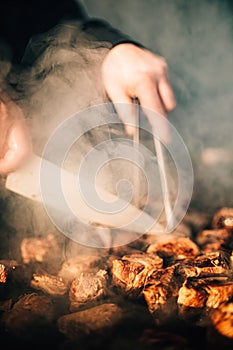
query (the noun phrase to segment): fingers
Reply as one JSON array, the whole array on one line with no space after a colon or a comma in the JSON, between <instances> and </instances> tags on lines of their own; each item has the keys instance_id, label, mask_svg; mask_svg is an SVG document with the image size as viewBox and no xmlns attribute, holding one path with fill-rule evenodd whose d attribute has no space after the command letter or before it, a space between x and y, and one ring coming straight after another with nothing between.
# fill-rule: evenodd
<instances>
[{"instance_id":1,"label":"fingers","mask_svg":"<svg viewBox=\"0 0 233 350\"><path fill-rule=\"evenodd\" d=\"M169 132L167 120L163 119L166 117L167 111L164 104L159 92L158 85L151 79L146 80L137 90L137 96L144 111L153 129L160 137L164 142L168 143L170 138L169 137Z\"/></svg>"},{"instance_id":2,"label":"fingers","mask_svg":"<svg viewBox=\"0 0 233 350\"><path fill-rule=\"evenodd\" d=\"M169 112L173 110L175 108L176 104L176 100L171 86L167 78L165 77L161 79L158 84L158 88L160 96L163 102L163 104L167 112Z\"/></svg>"},{"instance_id":3,"label":"fingers","mask_svg":"<svg viewBox=\"0 0 233 350\"><path fill-rule=\"evenodd\" d=\"M132 99L124 93L122 89L118 89L120 90L115 89L115 90L111 92L112 93L108 95L114 105L115 108L118 116L120 118L124 125L126 133L130 136L133 136L135 132L135 126L134 128L135 122L135 116L132 101Z\"/></svg>"}]
</instances>

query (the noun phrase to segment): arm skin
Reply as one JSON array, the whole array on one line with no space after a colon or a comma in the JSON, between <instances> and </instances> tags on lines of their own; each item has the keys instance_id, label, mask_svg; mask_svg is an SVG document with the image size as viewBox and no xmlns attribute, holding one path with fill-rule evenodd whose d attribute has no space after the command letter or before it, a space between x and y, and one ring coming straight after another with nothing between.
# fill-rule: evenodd
<instances>
[{"instance_id":1,"label":"arm skin","mask_svg":"<svg viewBox=\"0 0 233 350\"><path fill-rule=\"evenodd\" d=\"M32 147L30 134L23 114L21 109L11 100L7 96L1 92L0 95L0 174L8 174L16 169L28 158L32 151Z\"/></svg>"}]
</instances>

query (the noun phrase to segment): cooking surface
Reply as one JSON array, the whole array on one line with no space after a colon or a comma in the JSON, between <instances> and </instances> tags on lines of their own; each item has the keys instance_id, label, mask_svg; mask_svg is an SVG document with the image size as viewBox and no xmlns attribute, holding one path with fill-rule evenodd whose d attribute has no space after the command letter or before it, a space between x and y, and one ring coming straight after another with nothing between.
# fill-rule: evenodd
<instances>
[{"instance_id":1,"label":"cooking surface","mask_svg":"<svg viewBox=\"0 0 233 350\"><path fill-rule=\"evenodd\" d=\"M155 236L145 235L128 245L107 249L98 249L88 248L67 240L64 244L59 241L59 235L51 234L43 237L29 235L23 238L19 244L20 255L14 259L5 259L0 261L0 282L1 338L5 340L9 347L17 342L26 348L40 348L47 345L59 349L115 349L119 347L126 349L133 347L137 349L194 349L198 348L209 349L217 348L230 349L233 344L232 309L233 283L232 228L233 208L223 208L210 217L197 212L188 212L183 222L172 235Z\"/></svg>"}]
</instances>

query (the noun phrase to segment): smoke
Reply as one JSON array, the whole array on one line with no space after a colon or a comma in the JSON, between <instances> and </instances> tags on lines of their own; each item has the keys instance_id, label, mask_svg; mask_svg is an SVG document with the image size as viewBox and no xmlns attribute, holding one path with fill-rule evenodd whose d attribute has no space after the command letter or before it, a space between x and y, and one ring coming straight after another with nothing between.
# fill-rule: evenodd
<instances>
[{"instance_id":1,"label":"smoke","mask_svg":"<svg viewBox=\"0 0 233 350\"><path fill-rule=\"evenodd\" d=\"M233 202L233 169L232 112L233 108L232 89L233 74L232 7L231 1L203 0L192 1L182 0L172 0L124 1L102 0L96 7L96 2L92 0L84 0L87 10L91 15L104 18L152 51L165 57L168 63L170 78L177 100L177 108L168 116L184 140L190 152L193 163L195 179L192 203L200 209L212 213L221 206L231 206ZM216 161L206 162L206 148L213 153L207 157L211 157Z\"/></svg>"}]
</instances>

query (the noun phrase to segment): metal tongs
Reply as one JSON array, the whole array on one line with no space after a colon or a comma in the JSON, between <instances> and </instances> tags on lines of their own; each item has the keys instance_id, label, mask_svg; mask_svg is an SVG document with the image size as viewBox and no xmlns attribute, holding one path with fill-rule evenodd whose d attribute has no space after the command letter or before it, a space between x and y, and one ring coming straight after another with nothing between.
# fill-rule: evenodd
<instances>
[{"instance_id":1,"label":"metal tongs","mask_svg":"<svg viewBox=\"0 0 233 350\"><path fill-rule=\"evenodd\" d=\"M160 175L160 179L163 193L164 208L167 225L167 231L171 227L173 222L172 215L172 209L169 190L167 174L166 170L164 153L163 151L163 147L160 140L154 135L156 135L152 128L154 148L156 153L159 170ZM139 152L138 151L139 144L140 140L139 132L140 128L140 113L139 102L137 98L135 98L131 101L133 101L134 108L135 130L133 137L135 151ZM138 172L136 169L135 174L135 205L138 206L139 202L139 185L140 187L139 180Z\"/></svg>"}]
</instances>

